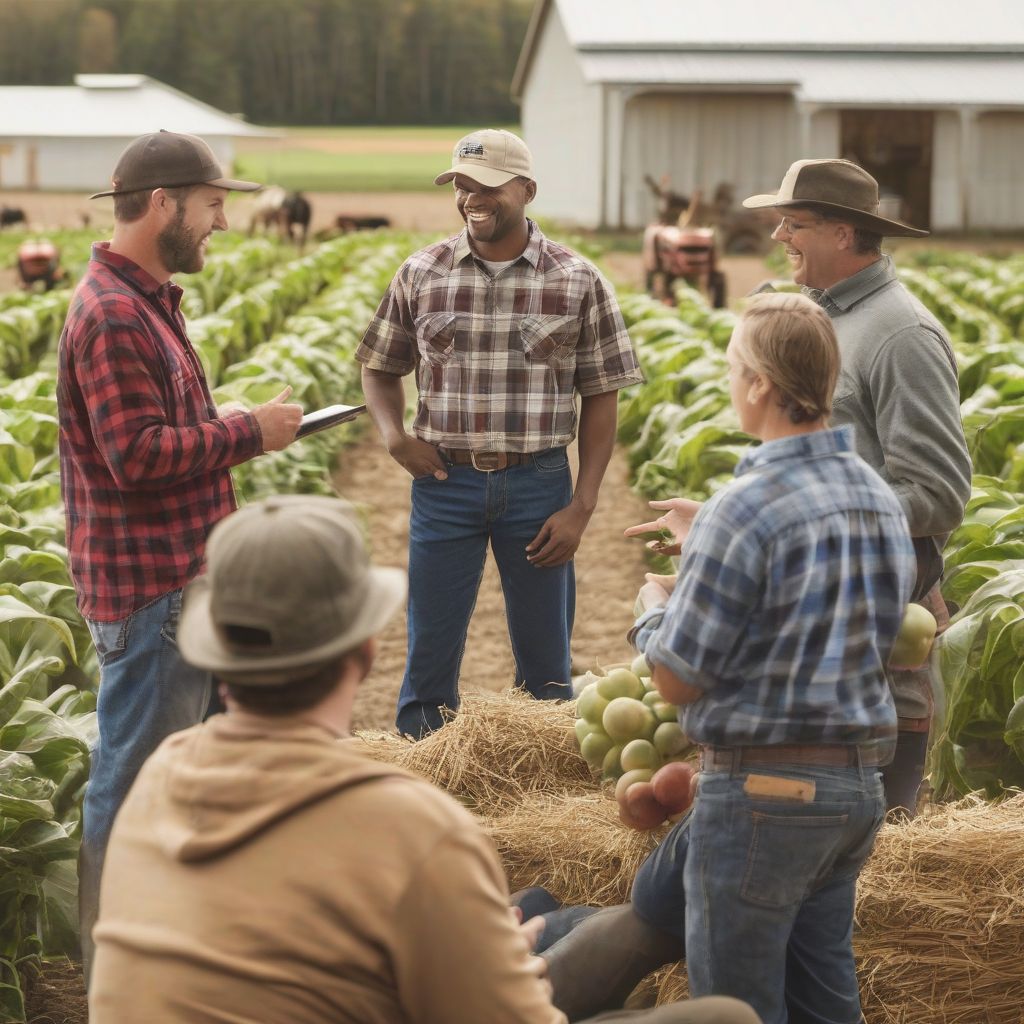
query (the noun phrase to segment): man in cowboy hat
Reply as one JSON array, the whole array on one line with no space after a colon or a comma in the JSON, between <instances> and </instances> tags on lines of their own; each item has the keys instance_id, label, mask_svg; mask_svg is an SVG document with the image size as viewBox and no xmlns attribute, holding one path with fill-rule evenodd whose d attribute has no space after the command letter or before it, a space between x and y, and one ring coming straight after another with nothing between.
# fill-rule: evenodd
<instances>
[{"instance_id":1,"label":"man in cowboy hat","mask_svg":"<svg viewBox=\"0 0 1024 1024\"><path fill-rule=\"evenodd\" d=\"M88 975L93 923L105 848L114 817L142 762L169 733L201 721L211 701L211 676L183 664L174 641L183 586L200 571L207 534L216 522L236 509L230 468L267 452L284 448L294 439L303 410L286 401L290 387L264 405L230 414L215 407L180 310L182 291L171 276L201 270L211 233L227 229L224 204L230 190L254 191L259 184L227 178L208 143L195 136L158 130L129 143L113 171L112 189L93 195L113 197L114 230L111 241L94 243L89 266L73 295L59 346L57 393L60 462L70 567L80 608L100 659L99 729L84 803L79 895L83 957Z\"/></svg>"},{"instance_id":2,"label":"man in cowboy hat","mask_svg":"<svg viewBox=\"0 0 1024 1024\"><path fill-rule=\"evenodd\" d=\"M551 1003L540 960L528 954L539 923L516 926L497 853L477 822L457 802L419 777L368 757L361 742L347 740L355 695L373 660L377 634L402 603L406 588L404 572L370 566L357 523L346 503L330 498L287 495L247 506L214 528L208 546L208 573L187 587L178 639L185 658L216 675L226 692L227 712L167 739L143 768L114 825L105 873L90 1010L92 1024L146 1021L250 1021L322 1024L327 1022L469 1024L492 1020L518 1024L566 1024ZM617 1017L647 1024L756 1024L756 1015L736 999L710 998Z\"/></svg>"},{"instance_id":3,"label":"man in cowboy hat","mask_svg":"<svg viewBox=\"0 0 1024 1024\"><path fill-rule=\"evenodd\" d=\"M842 364L830 423L854 425L856 451L893 487L907 517L918 558L918 577L913 598L931 609L942 629L949 619L939 588L943 565L942 548L950 533L960 524L971 487L972 468L962 428L956 361L948 335L937 319L899 282L891 257L881 252L883 236L922 237L928 232L878 215L878 183L866 170L845 159L796 160L787 172L777 193L751 196L743 204L752 209L775 208L783 216L772 237L784 246L797 284L830 315L837 334ZM900 728L894 761L883 769L888 809L914 814L923 773L934 690L928 665L916 671L891 670L890 677Z\"/></svg>"},{"instance_id":4,"label":"man in cowboy hat","mask_svg":"<svg viewBox=\"0 0 1024 1024\"><path fill-rule=\"evenodd\" d=\"M918 577L913 599L930 608L942 630L949 620L938 585L943 569L942 548L949 534L960 524L970 491L972 469L960 420L957 368L951 344L942 324L899 282L891 257L881 252L883 236L921 237L928 232L878 215L878 185L872 175L854 163L840 159L812 159L793 162L776 193L752 196L743 202L750 209L775 208L783 216L772 236L784 246L797 284L831 316L838 338L842 367L834 398L831 425L853 424L856 450L895 490L909 523L918 559ZM912 671L890 670L890 680L899 719L899 737L893 762L883 769L888 809L914 814L922 778L933 703L930 667ZM681 524L691 520L699 505L681 498L653 504ZM626 530L631 535L661 524L644 523Z\"/></svg>"}]
</instances>

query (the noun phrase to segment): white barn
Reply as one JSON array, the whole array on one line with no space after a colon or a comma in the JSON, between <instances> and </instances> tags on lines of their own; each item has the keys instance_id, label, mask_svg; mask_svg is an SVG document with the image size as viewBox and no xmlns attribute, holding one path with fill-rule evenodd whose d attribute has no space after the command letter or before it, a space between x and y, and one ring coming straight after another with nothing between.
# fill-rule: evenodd
<instances>
[{"instance_id":1,"label":"white barn","mask_svg":"<svg viewBox=\"0 0 1024 1024\"><path fill-rule=\"evenodd\" d=\"M534 154L538 182L537 213L587 227L638 227L651 220L656 206L643 177L667 174L675 191L711 193L722 181L733 184L737 199L775 189L792 159L849 156L870 170L906 218L933 231L1024 229L1024 3L1001 0L863 0L849 7L834 0L790 0L782 5L746 0L537 0L513 82L525 137Z\"/></svg>"},{"instance_id":2,"label":"white barn","mask_svg":"<svg viewBox=\"0 0 1024 1024\"><path fill-rule=\"evenodd\" d=\"M235 137L275 134L244 122L145 75L82 75L77 75L73 86L0 86L0 190L97 191L109 186L110 173L130 139L161 129L199 135L207 141L225 168L232 167Z\"/></svg>"}]
</instances>

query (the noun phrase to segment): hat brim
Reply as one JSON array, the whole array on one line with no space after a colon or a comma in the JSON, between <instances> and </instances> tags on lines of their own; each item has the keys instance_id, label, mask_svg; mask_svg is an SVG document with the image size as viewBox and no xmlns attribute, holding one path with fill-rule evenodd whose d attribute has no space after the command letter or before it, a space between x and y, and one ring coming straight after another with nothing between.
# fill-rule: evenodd
<instances>
[{"instance_id":1,"label":"hat brim","mask_svg":"<svg viewBox=\"0 0 1024 1024\"><path fill-rule=\"evenodd\" d=\"M853 208L831 203L808 200L781 199L777 193L751 196L744 200L742 204L747 209L794 208L823 209L839 213L849 218L850 222L867 230L887 236L923 237L930 235L930 231L915 228L902 222L888 219Z\"/></svg>"},{"instance_id":2,"label":"hat brim","mask_svg":"<svg viewBox=\"0 0 1024 1024\"><path fill-rule=\"evenodd\" d=\"M143 188L123 191L113 190L99 192L89 196L90 199L128 194L143 191L153 191L158 188L187 187L203 184L232 191L253 192L264 188L264 184L242 180L222 177L203 182L190 182L172 186L168 185L155 185Z\"/></svg>"},{"instance_id":3,"label":"hat brim","mask_svg":"<svg viewBox=\"0 0 1024 1024\"><path fill-rule=\"evenodd\" d=\"M357 617L345 630L318 647L274 656L243 653L225 644L220 633L216 630L211 612L211 594L209 578L203 575L192 581L186 589L179 624L177 642L182 655L190 664L242 685L265 686L278 685L302 674L301 669L315 667L358 646L381 630L405 600L407 589L406 572L393 568L370 568L368 575L368 590Z\"/></svg>"},{"instance_id":4,"label":"hat brim","mask_svg":"<svg viewBox=\"0 0 1024 1024\"><path fill-rule=\"evenodd\" d=\"M451 181L458 175L462 175L486 187L498 187L520 176L518 173L498 170L484 166L478 163L470 162L468 163L457 163L447 171L437 176L434 180L434 185L442 185Z\"/></svg>"}]
</instances>

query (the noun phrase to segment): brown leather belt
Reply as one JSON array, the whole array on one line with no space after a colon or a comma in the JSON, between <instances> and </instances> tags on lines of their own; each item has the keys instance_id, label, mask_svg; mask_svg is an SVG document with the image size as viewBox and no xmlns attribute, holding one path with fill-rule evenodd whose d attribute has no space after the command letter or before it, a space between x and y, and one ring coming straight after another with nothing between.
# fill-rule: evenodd
<instances>
[{"instance_id":1,"label":"brown leather belt","mask_svg":"<svg viewBox=\"0 0 1024 1024\"><path fill-rule=\"evenodd\" d=\"M870 748L861 748L851 745L778 745L758 747L703 747L701 754L701 770L737 770L746 766L758 764L848 767L857 765L858 761L865 766L873 767L879 764L877 752Z\"/></svg>"},{"instance_id":2,"label":"brown leather belt","mask_svg":"<svg viewBox=\"0 0 1024 1024\"><path fill-rule=\"evenodd\" d=\"M442 448L441 453L444 458L455 465L471 465L478 470L484 472L490 472L525 463L532 459L532 453L504 452L485 452L462 449L454 449Z\"/></svg>"}]
</instances>

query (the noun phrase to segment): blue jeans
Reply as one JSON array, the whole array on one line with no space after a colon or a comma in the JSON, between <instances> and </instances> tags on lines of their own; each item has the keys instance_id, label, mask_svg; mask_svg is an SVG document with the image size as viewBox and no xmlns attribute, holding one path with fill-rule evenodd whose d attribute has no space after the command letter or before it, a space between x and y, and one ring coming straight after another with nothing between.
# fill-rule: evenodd
<instances>
[{"instance_id":1,"label":"blue jeans","mask_svg":"<svg viewBox=\"0 0 1024 1024\"><path fill-rule=\"evenodd\" d=\"M79 907L83 957L87 972L92 952L91 930L97 916L101 873L110 832L117 812L144 761L168 735L201 722L211 701L212 677L182 661L175 641L181 606L181 589L167 594L122 620L111 622L87 621L99 657L100 675L97 714L99 736L91 755L91 767L83 808L83 832L79 863Z\"/></svg>"},{"instance_id":2,"label":"blue jeans","mask_svg":"<svg viewBox=\"0 0 1024 1024\"><path fill-rule=\"evenodd\" d=\"M413 480L410 524L407 664L399 698L396 722L399 732L418 738L443 724L441 708L458 708L458 678L468 630L490 543L500 575L515 665L515 684L544 699L564 699L571 696L570 641L575 609L575 577L572 563L542 569L527 562L525 548L552 514L567 506L572 498L572 480L564 447L535 454L529 462L493 472L479 471L472 466L450 465L444 482L429 476Z\"/></svg>"},{"instance_id":3,"label":"blue jeans","mask_svg":"<svg viewBox=\"0 0 1024 1024\"><path fill-rule=\"evenodd\" d=\"M643 920L684 940L692 995L726 994L748 1002L766 1024L860 1024L862 1018L852 945L855 884L885 814L880 773L874 768L791 767L774 765L703 773L693 811L672 830L637 873L632 895L634 910ZM749 774L810 781L817 787L813 802L747 796L743 786Z\"/></svg>"}]
</instances>

